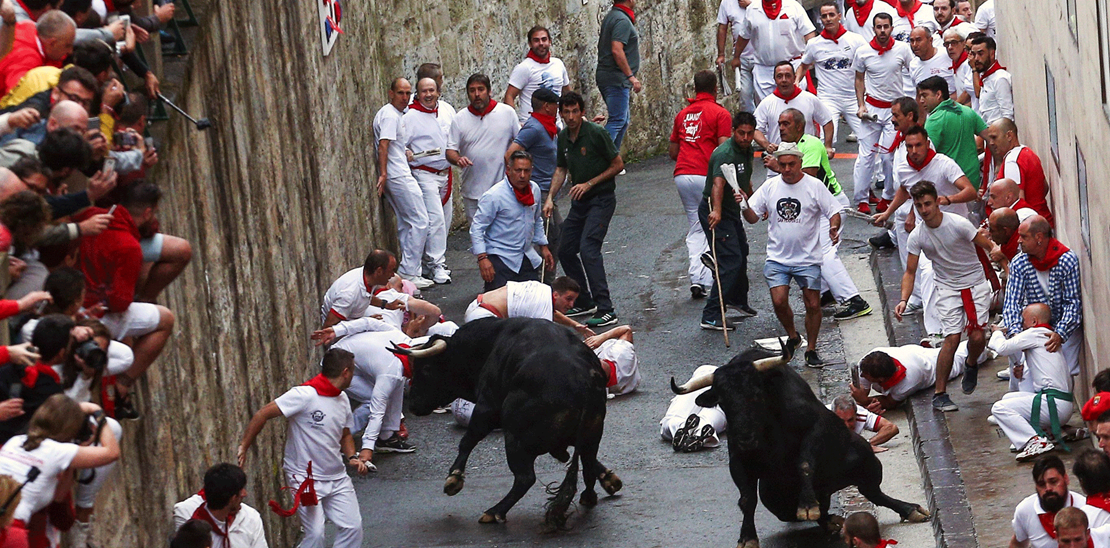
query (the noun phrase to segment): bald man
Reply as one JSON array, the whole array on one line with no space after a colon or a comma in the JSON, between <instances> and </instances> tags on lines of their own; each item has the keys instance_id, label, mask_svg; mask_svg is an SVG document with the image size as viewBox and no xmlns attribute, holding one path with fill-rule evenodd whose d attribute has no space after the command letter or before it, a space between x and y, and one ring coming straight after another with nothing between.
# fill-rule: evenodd
<instances>
[{"instance_id":1,"label":"bald man","mask_svg":"<svg viewBox=\"0 0 1110 548\"><path fill-rule=\"evenodd\" d=\"M1014 210L1020 222L1038 214L1021 196L1021 189L1015 181L1005 178L992 182L989 188L987 198L988 206L991 211L1004 207Z\"/></svg>"},{"instance_id":2,"label":"bald man","mask_svg":"<svg viewBox=\"0 0 1110 548\"><path fill-rule=\"evenodd\" d=\"M999 166L995 175L988 177L990 181L1006 178L1015 181L1022 191L1022 196L1032 209L1047 220L1050 226L1054 226L1054 220L1047 204L1047 184L1040 159L1032 149L1020 144L1018 129L1013 121L1004 118L991 123L983 134L988 151Z\"/></svg>"},{"instance_id":3,"label":"bald man","mask_svg":"<svg viewBox=\"0 0 1110 548\"><path fill-rule=\"evenodd\" d=\"M1021 221L1017 213L1008 207L1002 207L993 210L988 219L989 233L992 241L996 244L990 253L991 260L1001 264L1008 275L1010 261L1020 252L1018 228Z\"/></svg>"},{"instance_id":4,"label":"bald man","mask_svg":"<svg viewBox=\"0 0 1110 548\"><path fill-rule=\"evenodd\" d=\"M19 81L27 71L40 66L50 66L61 68L63 60L71 54L76 33L76 24L69 16L58 10L46 11L36 22L24 21L16 24L12 49L0 62L0 95L7 94Z\"/></svg>"}]
</instances>

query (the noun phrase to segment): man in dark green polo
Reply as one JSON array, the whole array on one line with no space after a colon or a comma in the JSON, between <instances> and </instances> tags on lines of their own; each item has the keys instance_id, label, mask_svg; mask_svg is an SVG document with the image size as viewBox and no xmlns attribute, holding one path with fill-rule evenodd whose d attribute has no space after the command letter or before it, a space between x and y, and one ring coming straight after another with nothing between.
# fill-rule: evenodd
<instances>
[{"instance_id":1,"label":"man in dark green polo","mask_svg":"<svg viewBox=\"0 0 1110 548\"><path fill-rule=\"evenodd\" d=\"M559 113L565 124L557 138L557 165L543 212L547 218L554 208L553 199L558 193L569 173L571 206L562 226L560 247L558 252L565 274L579 284L581 290L573 308L565 313L569 316L594 315L584 323L591 327L602 327L616 324L618 320L609 293L601 248L615 209L615 176L624 168L624 163L607 131L599 125L585 120L585 104L580 94L568 90L559 100Z\"/></svg>"},{"instance_id":2,"label":"man in dark green polo","mask_svg":"<svg viewBox=\"0 0 1110 548\"><path fill-rule=\"evenodd\" d=\"M977 135L985 139L985 133L988 127L980 115L973 110L950 99L947 82L939 76L928 77L917 85L918 102L928 113L924 126L938 154L947 156L955 161L976 189L980 188L981 180L980 167L976 139Z\"/></svg>"},{"instance_id":3,"label":"man in dark green polo","mask_svg":"<svg viewBox=\"0 0 1110 548\"><path fill-rule=\"evenodd\" d=\"M751 145L755 132L756 120L750 112L737 112L732 118L732 136L714 150L710 158L703 196L708 199L700 204L698 214L705 234L712 239L711 245L715 245L719 283L714 285L703 309L700 327L711 330L734 330L732 322L724 322L721 316L720 301L723 297L726 306L731 306L748 317L758 314L748 304L749 283L747 273L748 244L741 214L740 195L736 195L726 181L722 166L731 165L744 199L753 192L750 183L754 152Z\"/></svg>"}]
</instances>

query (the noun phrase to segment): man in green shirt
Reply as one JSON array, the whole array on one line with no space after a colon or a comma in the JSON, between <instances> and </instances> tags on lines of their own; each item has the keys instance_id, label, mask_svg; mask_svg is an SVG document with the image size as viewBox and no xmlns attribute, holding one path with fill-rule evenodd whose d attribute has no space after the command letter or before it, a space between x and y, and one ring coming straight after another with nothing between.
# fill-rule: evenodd
<instances>
[{"instance_id":1,"label":"man in green shirt","mask_svg":"<svg viewBox=\"0 0 1110 548\"><path fill-rule=\"evenodd\" d=\"M573 308L565 313L571 317L594 313L585 323L591 327L601 327L616 324L618 320L609 293L601 248L615 209L615 177L625 165L608 133L601 126L584 120L585 107L583 98L576 92L566 91L559 100L559 113L565 124L557 137L557 165L543 209L543 215L549 218L554 208L553 198L557 195L569 173L571 185L570 191L571 207L561 229L561 239L558 255L566 275L578 283L581 290Z\"/></svg>"},{"instance_id":2,"label":"man in green shirt","mask_svg":"<svg viewBox=\"0 0 1110 548\"><path fill-rule=\"evenodd\" d=\"M640 64L639 45L639 33L636 27L635 0L615 0L612 8L601 23L598 44L598 60L595 75L596 81L609 113L605 127L619 152L630 121L630 92L640 93L642 85L637 76Z\"/></svg>"},{"instance_id":3,"label":"man in green shirt","mask_svg":"<svg viewBox=\"0 0 1110 548\"><path fill-rule=\"evenodd\" d=\"M979 189L981 182L980 168L976 140L977 135L985 139L985 133L988 127L980 115L973 110L950 99L947 82L941 76L932 76L917 84L918 103L922 105L928 113L924 126L937 152L951 158L956 162L975 188Z\"/></svg>"},{"instance_id":4,"label":"man in green shirt","mask_svg":"<svg viewBox=\"0 0 1110 548\"><path fill-rule=\"evenodd\" d=\"M711 245L715 246L718 282L713 287L703 309L700 327L710 330L732 330L736 327L730 322L723 322L720 305L723 293L724 303L750 317L758 313L748 305L749 281L747 275L748 244L741 214L741 200L752 193L750 181L754 154L751 144L755 134L756 121L752 113L740 111L732 116L732 136L716 148L710 157L703 196L708 200L699 204L698 215L705 234L712 238ZM730 164L742 194L735 194L725 179L724 171ZM703 260L712 264L712 255L703 256Z\"/></svg>"}]
</instances>

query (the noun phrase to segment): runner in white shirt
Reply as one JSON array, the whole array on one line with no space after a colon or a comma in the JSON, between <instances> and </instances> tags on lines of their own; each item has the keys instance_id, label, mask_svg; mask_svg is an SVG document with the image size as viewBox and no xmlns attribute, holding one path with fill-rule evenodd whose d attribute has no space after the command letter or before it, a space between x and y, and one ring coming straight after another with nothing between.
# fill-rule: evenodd
<instances>
[{"instance_id":1,"label":"runner in white shirt","mask_svg":"<svg viewBox=\"0 0 1110 548\"><path fill-rule=\"evenodd\" d=\"M504 178L505 164L505 151L509 148L520 129L520 122L514 109L502 103L498 103L490 98L490 82L488 77L482 74L473 74L468 79L466 87L469 104L467 108L457 113L453 121L448 137L446 158L451 164L462 168L461 185L468 222L472 219L477 210L478 201L487 190Z\"/></svg>"},{"instance_id":2,"label":"runner in white shirt","mask_svg":"<svg viewBox=\"0 0 1110 548\"><path fill-rule=\"evenodd\" d=\"M856 434L862 435L865 430L875 433L868 441L875 453L884 452L888 449L879 446L899 433L898 427L888 420L860 405L848 393L837 397L825 407L834 412L847 428Z\"/></svg>"},{"instance_id":3,"label":"runner in white shirt","mask_svg":"<svg viewBox=\"0 0 1110 548\"><path fill-rule=\"evenodd\" d=\"M1091 529L1103 528L1110 532L1110 512L1110 457L1103 451L1096 448L1088 448L1078 451L1072 468L1072 472L1086 496L1085 504L1081 509L1086 516Z\"/></svg>"},{"instance_id":4,"label":"runner in white shirt","mask_svg":"<svg viewBox=\"0 0 1110 548\"><path fill-rule=\"evenodd\" d=\"M345 468L345 463L363 476L369 471L367 460L355 453L355 443L351 434L352 414L348 396L342 391L349 388L355 373L354 355L344 350L330 348L324 355L321 373L303 385L291 389L259 410L251 419L237 451L238 465L243 468L249 448L268 420L281 416L287 419L287 427L283 466L287 484L294 495L294 508L301 521L304 536L298 548L316 548L324 546L325 519L332 521L336 528L333 547L338 548L359 548L363 534L361 515L352 482ZM292 515L292 509L282 515Z\"/></svg>"},{"instance_id":5,"label":"runner in white shirt","mask_svg":"<svg viewBox=\"0 0 1110 548\"><path fill-rule=\"evenodd\" d=\"M448 132L455 113L451 106L439 100L439 89L434 78L422 78L417 83L416 97L402 118L408 132L404 146L414 157L409 163L410 170L421 191L428 216L428 234L422 256L422 271L437 284L450 283L450 276L445 263L446 241L450 226L450 207L447 187L451 181L451 167L445 155Z\"/></svg>"},{"instance_id":6,"label":"runner in white shirt","mask_svg":"<svg viewBox=\"0 0 1110 548\"><path fill-rule=\"evenodd\" d=\"M533 92L542 87L561 95L563 89L572 85L565 64L558 58L551 55L551 47L552 43L548 29L541 26L535 26L529 30L527 37L529 50L525 59L515 66L509 77L509 85L504 96L504 104L515 109L521 125L528 120L532 111L531 100Z\"/></svg>"},{"instance_id":7,"label":"runner in white shirt","mask_svg":"<svg viewBox=\"0 0 1110 548\"><path fill-rule=\"evenodd\" d=\"M468 307L465 314L465 321L469 322L484 318L514 318L519 317L545 319L571 327L585 336L595 335L592 330L564 315L578 297L580 289L576 282L564 275L552 281L550 286L536 281L518 282L508 282L505 286L479 295Z\"/></svg>"},{"instance_id":8,"label":"runner in white shirt","mask_svg":"<svg viewBox=\"0 0 1110 548\"><path fill-rule=\"evenodd\" d=\"M748 44L741 53L739 60L735 62L731 61L734 56L730 53L726 54L727 37L731 29L734 49L739 39L740 28L746 20L746 10L753 0L721 0L717 17L717 65L726 64L734 68L736 81L735 87L739 97L740 110L751 112L755 109L754 94L754 84L752 72L755 59L752 46Z\"/></svg>"},{"instance_id":9,"label":"runner in white shirt","mask_svg":"<svg viewBox=\"0 0 1110 548\"><path fill-rule=\"evenodd\" d=\"M1057 548L1056 533L1053 519L1058 512L1067 507L1081 508L1085 503L1085 497L1068 489L1069 479L1063 462L1056 455L1048 455L1034 462L1032 472L1036 493L1025 498L1016 506L1012 522L1013 535L1009 545L1013 547L1044 548Z\"/></svg>"},{"instance_id":10,"label":"runner in white shirt","mask_svg":"<svg viewBox=\"0 0 1110 548\"><path fill-rule=\"evenodd\" d=\"M801 112L806 119L805 132L815 136L823 134L827 151L833 149L833 116L821 100L811 93L803 90L795 84L795 70L791 62L783 61L774 67L774 78L776 85L772 93L766 96L759 104L754 113L757 122L754 140L768 152L773 153L782 140L778 124L779 116L789 107Z\"/></svg>"},{"instance_id":11,"label":"runner in white shirt","mask_svg":"<svg viewBox=\"0 0 1110 548\"><path fill-rule=\"evenodd\" d=\"M822 253L820 239L813 236L822 228L822 217L829 220L829 238L834 245L838 242L841 219L839 212L842 206L821 181L801 171L802 154L794 143L781 143L774 153L781 174L766 182L753 193L745 210L742 193L737 195L745 220L755 225L765 214L769 220L767 254L764 272L778 319L788 334L788 343L794 351L801 344L801 337L795 328L794 317L788 299L791 279L795 280L802 291L806 311L805 328L807 336L806 365L812 367L822 367L823 363L815 349L821 321L820 297Z\"/></svg>"},{"instance_id":12,"label":"runner in white shirt","mask_svg":"<svg viewBox=\"0 0 1110 548\"><path fill-rule=\"evenodd\" d=\"M826 1L820 8L820 17L824 27L821 33L807 43L797 75L796 79L799 84L812 67L817 73L817 96L829 112L833 122L833 144L838 131L839 119L842 115L847 121L852 133L858 135L861 121L857 114L858 107L856 103L854 85L855 73L853 66L855 51L861 47L867 47L867 40L858 34L848 31L842 23L839 5L832 1Z\"/></svg>"},{"instance_id":13,"label":"runner in white shirt","mask_svg":"<svg viewBox=\"0 0 1110 548\"><path fill-rule=\"evenodd\" d=\"M861 212L870 213L869 199L871 186L877 165L881 163L887 181L893 181L890 151L895 134L891 119L890 107L895 100L903 96L902 81L902 70L908 70L913 55L908 45L894 40L890 37L892 19L889 14L879 13L874 18L875 36L867 46L856 50L853 66L856 73L854 84L857 103L857 115L862 121L858 138L859 152L854 169L853 178L855 182L854 201Z\"/></svg>"},{"instance_id":14,"label":"runner in white shirt","mask_svg":"<svg viewBox=\"0 0 1110 548\"><path fill-rule=\"evenodd\" d=\"M969 55L966 50L965 37L959 29L950 29L944 33L942 44L951 62L949 67L953 72L953 78L956 88L956 92L953 96L955 101L978 110L978 98L974 89L973 70L969 61Z\"/></svg>"},{"instance_id":15,"label":"runner in white shirt","mask_svg":"<svg viewBox=\"0 0 1110 548\"><path fill-rule=\"evenodd\" d=\"M859 362L860 384L851 388L853 399L873 412L894 408L917 392L934 386L936 379L936 365L940 352L940 348L928 348L917 345L906 345L898 347L880 347L872 350ZM967 353L967 343L963 342L957 348L956 359L947 380L953 380L961 374ZM986 355L980 357L980 362L986 361ZM872 389L876 392L876 396L870 396Z\"/></svg>"},{"instance_id":16,"label":"runner in white shirt","mask_svg":"<svg viewBox=\"0 0 1110 548\"><path fill-rule=\"evenodd\" d=\"M946 392L948 373L952 370L956 348L965 329L968 335L968 355L962 387L965 394L973 393L976 385L979 359L985 344L983 329L988 319L992 288L986 277L975 246L989 252L993 245L988 235L982 234L964 217L940 211L936 188L930 181L922 181L910 189L915 208L923 221L916 226L907 241L908 258L901 289L901 300L895 308L895 316L900 322L915 282L919 256L925 254L931 259L936 283L936 312L939 317L944 341L937 364L937 379L933 403L935 410L954 411L958 409Z\"/></svg>"},{"instance_id":17,"label":"runner in white shirt","mask_svg":"<svg viewBox=\"0 0 1110 548\"><path fill-rule=\"evenodd\" d=\"M614 327L605 333L585 338L585 344L591 348L602 362L603 367L607 370L609 378L607 388L610 397L632 393L637 387L641 378L638 369L638 360L633 342L633 332L629 325Z\"/></svg>"},{"instance_id":18,"label":"runner in white shirt","mask_svg":"<svg viewBox=\"0 0 1110 548\"><path fill-rule=\"evenodd\" d=\"M990 124L1002 118L1014 121L1014 106L1011 74L996 60L996 45L994 39L989 37L979 37L972 40L970 57L972 65L979 74L981 83L978 110L984 121Z\"/></svg>"},{"instance_id":19,"label":"runner in white shirt","mask_svg":"<svg viewBox=\"0 0 1110 548\"><path fill-rule=\"evenodd\" d=\"M935 35L929 33L925 27L918 27L911 32L910 39L911 50L914 54L910 67L910 80L915 92L906 96L916 96L916 85L929 77L938 76L944 79L948 84L950 95L954 97L957 93L954 74L951 67L952 61L945 50L938 47L934 40Z\"/></svg>"},{"instance_id":20,"label":"runner in white shirt","mask_svg":"<svg viewBox=\"0 0 1110 548\"><path fill-rule=\"evenodd\" d=\"M211 526L211 548L268 548L259 511L244 503L247 479L242 469L230 463L219 463L206 470L202 491L174 505L174 530L178 529L192 518L203 521Z\"/></svg>"},{"instance_id":21,"label":"runner in white shirt","mask_svg":"<svg viewBox=\"0 0 1110 548\"><path fill-rule=\"evenodd\" d=\"M774 71L776 64L782 61L794 61L799 60L804 51L805 43L816 34L816 29L802 6L795 0L753 0L746 10L747 19L741 25L734 55L734 64L739 65L739 56L750 43L753 49L754 58L753 73L755 93L755 101L758 102L771 93L775 86Z\"/></svg>"},{"instance_id":22,"label":"runner in white shirt","mask_svg":"<svg viewBox=\"0 0 1110 548\"><path fill-rule=\"evenodd\" d=\"M943 36L944 33L951 29L963 27L969 29L968 32L977 31L976 27L968 21L960 17L956 12L956 0L938 0L933 3L933 15L937 25L936 34Z\"/></svg>"},{"instance_id":23,"label":"runner in white shirt","mask_svg":"<svg viewBox=\"0 0 1110 548\"><path fill-rule=\"evenodd\" d=\"M433 282L421 276L421 259L424 253L428 236L429 222L428 211L424 196L409 167L406 146L408 137L403 114L411 99L411 87L407 80L398 77L391 85L389 92L390 102L379 110L373 122L379 172L377 188L379 196L384 194L395 213L401 256L398 270L401 276L411 281L420 289L431 286Z\"/></svg>"},{"instance_id":24,"label":"runner in white shirt","mask_svg":"<svg viewBox=\"0 0 1110 548\"><path fill-rule=\"evenodd\" d=\"M974 24L978 29L992 39L996 36L996 24L994 0L988 0L980 5L975 15Z\"/></svg>"},{"instance_id":25,"label":"runner in white shirt","mask_svg":"<svg viewBox=\"0 0 1110 548\"><path fill-rule=\"evenodd\" d=\"M696 402L698 396L707 391L710 387L705 387L686 394L677 395L672 398L668 408L660 422L660 436L665 441L671 441L675 451L691 452L704 448L714 448L720 445L719 435L725 432L727 425L726 417L719 406L705 408L700 406ZM704 365L697 368L691 376L691 380L707 375L716 370L718 366Z\"/></svg>"},{"instance_id":26,"label":"runner in white shirt","mask_svg":"<svg viewBox=\"0 0 1110 548\"><path fill-rule=\"evenodd\" d=\"M909 43L909 34L915 27L926 27L931 34L936 32L939 27L934 17L932 7L919 0L893 0L892 3L896 13L893 23L892 38L905 43Z\"/></svg>"},{"instance_id":27,"label":"runner in white shirt","mask_svg":"<svg viewBox=\"0 0 1110 548\"><path fill-rule=\"evenodd\" d=\"M384 288L396 272L397 261L392 252L376 249L367 255L363 266L346 272L332 284L324 295L321 310L321 327L329 327L340 322L365 317L368 308L372 305L381 308L403 308L404 303L387 303L372 295L374 291Z\"/></svg>"},{"instance_id":28,"label":"runner in white shirt","mask_svg":"<svg viewBox=\"0 0 1110 548\"><path fill-rule=\"evenodd\" d=\"M873 18L876 14L883 13L890 15L892 19L898 14L894 7L884 0L844 0L845 14L843 22L844 26L851 32L857 33L867 41L875 37L874 24Z\"/></svg>"}]
</instances>

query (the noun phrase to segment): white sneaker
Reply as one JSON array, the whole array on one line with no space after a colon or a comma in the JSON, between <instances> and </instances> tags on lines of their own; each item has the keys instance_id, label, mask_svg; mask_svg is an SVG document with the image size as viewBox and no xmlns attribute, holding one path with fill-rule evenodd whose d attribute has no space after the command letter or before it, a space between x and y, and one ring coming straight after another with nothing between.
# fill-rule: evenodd
<instances>
[{"instance_id":1,"label":"white sneaker","mask_svg":"<svg viewBox=\"0 0 1110 548\"><path fill-rule=\"evenodd\" d=\"M432 279L433 283L441 285L444 284L450 284L452 281L449 273L444 269L438 269L433 273Z\"/></svg>"},{"instance_id":2,"label":"white sneaker","mask_svg":"<svg viewBox=\"0 0 1110 548\"><path fill-rule=\"evenodd\" d=\"M1055 445L1047 439L1039 436L1035 436L1030 439L1022 450L1015 458L1019 462L1025 462L1033 459L1043 454L1051 452L1055 449Z\"/></svg>"},{"instance_id":3,"label":"white sneaker","mask_svg":"<svg viewBox=\"0 0 1110 548\"><path fill-rule=\"evenodd\" d=\"M616 175L621 176L625 175L627 174L625 169L623 169Z\"/></svg>"},{"instance_id":4,"label":"white sneaker","mask_svg":"<svg viewBox=\"0 0 1110 548\"><path fill-rule=\"evenodd\" d=\"M430 287L434 285L433 281L428 279L421 276L413 276L400 274L401 278L409 281L413 283L417 289L424 289Z\"/></svg>"},{"instance_id":5,"label":"white sneaker","mask_svg":"<svg viewBox=\"0 0 1110 548\"><path fill-rule=\"evenodd\" d=\"M998 425L998 422L996 418L992 415L987 416L987 422L993 425Z\"/></svg>"},{"instance_id":6,"label":"white sneaker","mask_svg":"<svg viewBox=\"0 0 1110 548\"><path fill-rule=\"evenodd\" d=\"M69 546L76 548L86 548L90 546L91 528L91 522L84 522L75 520L72 527L68 532L69 540Z\"/></svg>"},{"instance_id":7,"label":"white sneaker","mask_svg":"<svg viewBox=\"0 0 1110 548\"><path fill-rule=\"evenodd\" d=\"M858 140L858 136L854 133L852 133L847 136L846 141L849 142L857 142Z\"/></svg>"},{"instance_id":8,"label":"white sneaker","mask_svg":"<svg viewBox=\"0 0 1110 548\"><path fill-rule=\"evenodd\" d=\"M1004 368L996 373L996 377L1001 380L1009 380L1011 375L1010 374L1009 368Z\"/></svg>"}]
</instances>

